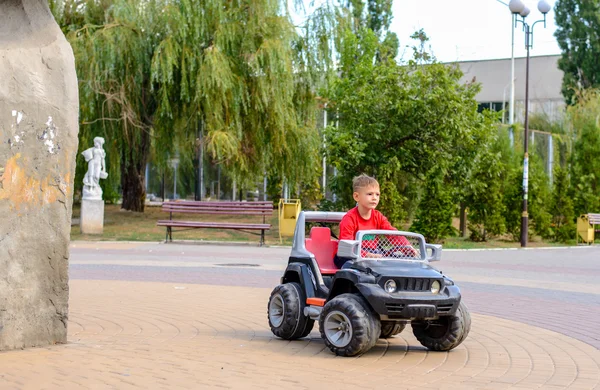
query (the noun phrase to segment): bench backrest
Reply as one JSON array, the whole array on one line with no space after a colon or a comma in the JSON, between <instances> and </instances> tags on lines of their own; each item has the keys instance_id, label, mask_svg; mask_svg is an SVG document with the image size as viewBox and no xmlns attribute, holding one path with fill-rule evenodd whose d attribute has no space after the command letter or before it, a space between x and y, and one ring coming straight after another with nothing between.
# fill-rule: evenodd
<instances>
[{"instance_id":1,"label":"bench backrest","mask_svg":"<svg viewBox=\"0 0 600 390\"><path fill-rule=\"evenodd\" d=\"M273 203L270 201L244 202L234 201L215 202L203 201L169 201L162 204L162 211L173 213L213 214L254 215L271 215L273 212Z\"/></svg>"},{"instance_id":2,"label":"bench backrest","mask_svg":"<svg viewBox=\"0 0 600 390\"><path fill-rule=\"evenodd\" d=\"M589 223L593 225L597 225L600 224L600 214L589 213L587 214Z\"/></svg>"},{"instance_id":3,"label":"bench backrest","mask_svg":"<svg viewBox=\"0 0 600 390\"><path fill-rule=\"evenodd\" d=\"M305 248L314 255L322 274L328 275L335 274L338 269L334 263L334 257L337 252L338 246L338 241L332 238L330 232L330 228L326 227L312 227L310 233L309 238L305 239Z\"/></svg>"}]
</instances>

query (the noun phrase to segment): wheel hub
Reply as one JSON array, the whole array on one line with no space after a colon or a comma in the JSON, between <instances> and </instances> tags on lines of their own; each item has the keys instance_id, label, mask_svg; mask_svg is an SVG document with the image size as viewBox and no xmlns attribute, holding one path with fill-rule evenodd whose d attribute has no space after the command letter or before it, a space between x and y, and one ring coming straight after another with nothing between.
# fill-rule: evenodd
<instances>
[{"instance_id":1,"label":"wheel hub","mask_svg":"<svg viewBox=\"0 0 600 390\"><path fill-rule=\"evenodd\" d=\"M349 344L353 335L351 322L345 314L339 311L333 311L328 314L324 321L324 332L327 338L334 346L342 348Z\"/></svg>"},{"instance_id":2,"label":"wheel hub","mask_svg":"<svg viewBox=\"0 0 600 390\"><path fill-rule=\"evenodd\" d=\"M275 327L279 327L283 322L284 318L285 306L283 297L279 294L273 296L269 304L269 317L271 324Z\"/></svg>"}]
</instances>

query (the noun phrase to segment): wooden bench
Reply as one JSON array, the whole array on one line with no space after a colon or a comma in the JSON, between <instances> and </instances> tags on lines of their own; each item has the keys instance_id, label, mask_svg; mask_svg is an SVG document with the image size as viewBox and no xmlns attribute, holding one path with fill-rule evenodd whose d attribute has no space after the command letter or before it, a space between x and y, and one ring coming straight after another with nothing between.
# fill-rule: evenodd
<instances>
[{"instance_id":1,"label":"wooden bench","mask_svg":"<svg viewBox=\"0 0 600 390\"><path fill-rule=\"evenodd\" d=\"M158 220L157 225L166 227L166 241L172 241L173 228L182 228L181 230L200 228L231 229L245 231L252 234L260 234L260 245L263 246L265 239L265 231L270 229L271 225L266 222L266 218L272 216L273 210L273 203L269 201L241 202L237 201L229 202L185 201L168 201L162 203L162 211L169 213L169 220ZM172 214L198 214L221 215L249 215L262 216L262 223L215 222L188 221L184 220L174 219Z\"/></svg>"}]
</instances>

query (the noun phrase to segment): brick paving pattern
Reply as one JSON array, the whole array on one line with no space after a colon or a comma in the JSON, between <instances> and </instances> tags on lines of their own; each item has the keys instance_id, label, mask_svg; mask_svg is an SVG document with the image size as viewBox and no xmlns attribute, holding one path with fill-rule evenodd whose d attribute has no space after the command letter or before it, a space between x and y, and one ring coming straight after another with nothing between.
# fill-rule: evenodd
<instances>
[{"instance_id":1,"label":"brick paving pattern","mask_svg":"<svg viewBox=\"0 0 600 390\"><path fill-rule=\"evenodd\" d=\"M104 389L299 388L490 389L600 389L600 290L596 287L600 272L600 247L566 250L445 252L439 266L459 283L474 318L471 333L463 344L449 353L430 352L421 347L408 328L397 337L380 341L368 354L353 358L336 357L326 349L316 328L307 339L290 342L274 338L269 329L266 317L266 305L271 290L277 283L289 252L288 248L267 248L184 245L74 243L71 251L69 344L0 353L0 389Z\"/></svg>"},{"instance_id":2,"label":"brick paving pattern","mask_svg":"<svg viewBox=\"0 0 600 390\"><path fill-rule=\"evenodd\" d=\"M407 330L391 340L380 340L373 350L357 358L337 358L326 349L316 330L307 339L291 342L275 339L267 328L266 305L270 290L261 288L111 281L71 281L71 312L69 326L69 344L0 354L0 377L3 381L2 389L115 388L121 389L136 388L193 389L206 387L245 388L380 388L393 383L395 388L471 388L475 389L532 388L594 388L600 384L600 351L587 344L557 333L503 319L474 314L472 333L463 344L450 353L427 352Z\"/></svg>"}]
</instances>

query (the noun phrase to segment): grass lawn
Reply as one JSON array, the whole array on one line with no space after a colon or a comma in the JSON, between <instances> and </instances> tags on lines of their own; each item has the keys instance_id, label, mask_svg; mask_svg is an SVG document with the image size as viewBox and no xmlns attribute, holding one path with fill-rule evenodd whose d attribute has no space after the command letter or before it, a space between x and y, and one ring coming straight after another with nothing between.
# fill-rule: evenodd
<instances>
[{"instance_id":1,"label":"grass lawn","mask_svg":"<svg viewBox=\"0 0 600 390\"><path fill-rule=\"evenodd\" d=\"M157 221L161 219L168 219L168 213L162 212L160 207L152 206L146 206L144 214L121 210L119 205L105 204L104 233L101 235L82 235L78 224L74 224L71 229L71 240L100 241L165 241L166 228L156 226ZM174 241L182 240L247 242L259 245L260 236L236 230L204 229L193 229L181 231L174 229L173 236ZM458 248L468 249L483 248L520 248L520 243L504 238L500 238L480 243L471 241L465 238L451 237L442 244L445 249ZM219 222L237 222L262 223L262 216L237 216L180 214L179 216L175 215L174 219ZM265 235L266 245L291 245L291 238L284 237L282 243L279 239L277 211L274 210L270 222L272 227ZM529 247L563 246L565 244L542 241L538 236L529 242ZM80 213L80 205L73 205L73 218L78 220Z\"/></svg>"}]
</instances>

